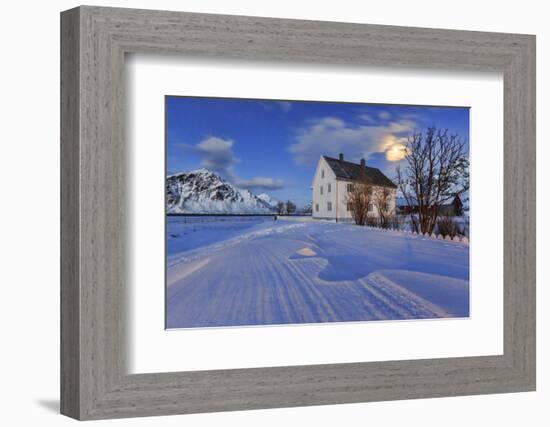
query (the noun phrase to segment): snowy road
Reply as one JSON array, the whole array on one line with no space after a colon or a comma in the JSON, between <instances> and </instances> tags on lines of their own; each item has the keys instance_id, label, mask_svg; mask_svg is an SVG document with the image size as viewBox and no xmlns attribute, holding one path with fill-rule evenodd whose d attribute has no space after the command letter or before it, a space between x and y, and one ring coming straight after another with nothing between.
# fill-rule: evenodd
<instances>
[{"instance_id":1,"label":"snowy road","mask_svg":"<svg viewBox=\"0 0 550 427\"><path fill-rule=\"evenodd\" d=\"M192 232L178 234L182 230L168 223L167 231L174 238L169 241L167 277L167 328L173 328L354 321L449 317L467 317L469 313L469 246L464 244L437 240L401 233L377 231L351 225L322 222L301 222L265 220L235 227L230 222L221 227L194 227ZM204 239L207 232L214 234Z\"/></svg>"}]
</instances>

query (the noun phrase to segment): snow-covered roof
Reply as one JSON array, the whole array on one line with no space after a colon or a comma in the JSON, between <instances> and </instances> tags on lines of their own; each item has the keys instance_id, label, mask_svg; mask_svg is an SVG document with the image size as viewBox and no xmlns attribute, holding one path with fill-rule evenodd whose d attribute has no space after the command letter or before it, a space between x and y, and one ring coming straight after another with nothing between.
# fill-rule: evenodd
<instances>
[{"instance_id":1,"label":"snow-covered roof","mask_svg":"<svg viewBox=\"0 0 550 427\"><path fill-rule=\"evenodd\" d=\"M323 156L323 157L335 174L337 179L351 180L352 181L360 179L362 176L366 175L367 180L373 185L395 188L398 187L378 169L372 167L364 166L343 160Z\"/></svg>"}]
</instances>

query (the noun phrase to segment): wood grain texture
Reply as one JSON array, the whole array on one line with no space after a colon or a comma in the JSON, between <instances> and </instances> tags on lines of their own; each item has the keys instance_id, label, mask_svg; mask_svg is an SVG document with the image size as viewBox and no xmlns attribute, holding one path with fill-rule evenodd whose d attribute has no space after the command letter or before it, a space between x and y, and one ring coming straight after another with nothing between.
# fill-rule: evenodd
<instances>
[{"instance_id":1,"label":"wood grain texture","mask_svg":"<svg viewBox=\"0 0 550 427\"><path fill-rule=\"evenodd\" d=\"M60 115L61 119L61 139L60 162L62 166L61 177L61 250L61 337L60 341L61 367L61 412L73 417L78 417L80 413L80 383L79 379L80 365L79 327L80 323L79 254L79 164L79 98L80 94L79 79L79 10L73 10L65 13L61 22L61 78L62 98Z\"/></svg>"},{"instance_id":2,"label":"wood grain texture","mask_svg":"<svg viewBox=\"0 0 550 427\"><path fill-rule=\"evenodd\" d=\"M93 419L327 404L535 390L535 38L527 35L458 31L140 10L82 7L62 13L62 150L62 413L78 419ZM126 252L129 238L125 221L127 168L124 132L125 111L124 55L128 53L174 54L192 57L313 63L350 67L382 65L459 70L501 71L504 76L504 154L505 158L504 201L504 355L497 356L265 368L129 375L125 372L126 331L125 316L126 286L129 275Z\"/></svg>"}]
</instances>

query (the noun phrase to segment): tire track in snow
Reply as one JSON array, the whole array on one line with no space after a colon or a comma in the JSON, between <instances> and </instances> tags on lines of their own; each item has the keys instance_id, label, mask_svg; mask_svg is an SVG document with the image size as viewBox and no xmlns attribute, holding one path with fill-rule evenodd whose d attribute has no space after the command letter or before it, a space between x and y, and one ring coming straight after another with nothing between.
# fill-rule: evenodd
<instances>
[{"instance_id":1,"label":"tire track in snow","mask_svg":"<svg viewBox=\"0 0 550 427\"><path fill-rule=\"evenodd\" d=\"M407 319L414 318L424 318L447 317L448 313L443 310L439 307L422 298L415 294L410 292L386 278L377 272L369 274L366 278L360 280L364 287L375 296L377 300L383 302L387 308L395 313L401 318Z\"/></svg>"},{"instance_id":2,"label":"tire track in snow","mask_svg":"<svg viewBox=\"0 0 550 427\"><path fill-rule=\"evenodd\" d=\"M410 247L399 238L386 239L386 246L381 247L376 238L386 238L387 234L373 235L366 230L337 226L292 224L256 231L187 253L188 258L181 260L183 266L191 260L209 259L208 265L194 271L185 267L186 275L172 284L167 290L167 313L168 327L223 326L356 321L448 317L449 313L378 273L379 269L400 268L401 259L395 259L395 248L418 254L415 246ZM319 275L333 261L337 269L345 268L346 264L338 264L339 257L359 255L374 267L365 276L344 280L332 275L329 281L319 279ZM291 257L305 247L310 248L316 255L304 257ZM458 264L462 251L458 251L453 260L447 260L446 265ZM419 240L413 240L414 245L421 244Z\"/></svg>"}]
</instances>

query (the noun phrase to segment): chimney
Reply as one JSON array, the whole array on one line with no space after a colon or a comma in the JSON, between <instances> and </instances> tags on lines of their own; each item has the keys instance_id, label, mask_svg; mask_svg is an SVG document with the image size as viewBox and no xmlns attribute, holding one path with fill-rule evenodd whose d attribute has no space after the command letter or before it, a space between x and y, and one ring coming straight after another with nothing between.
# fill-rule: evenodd
<instances>
[{"instance_id":1,"label":"chimney","mask_svg":"<svg viewBox=\"0 0 550 427\"><path fill-rule=\"evenodd\" d=\"M364 158L363 157L360 161L361 168L362 167L366 167L366 163Z\"/></svg>"},{"instance_id":2,"label":"chimney","mask_svg":"<svg viewBox=\"0 0 550 427\"><path fill-rule=\"evenodd\" d=\"M344 161L344 155L343 153L339 153L339 161L342 162Z\"/></svg>"}]
</instances>

